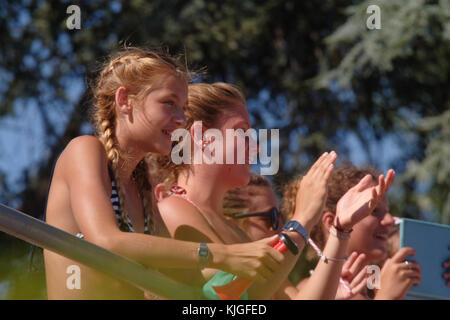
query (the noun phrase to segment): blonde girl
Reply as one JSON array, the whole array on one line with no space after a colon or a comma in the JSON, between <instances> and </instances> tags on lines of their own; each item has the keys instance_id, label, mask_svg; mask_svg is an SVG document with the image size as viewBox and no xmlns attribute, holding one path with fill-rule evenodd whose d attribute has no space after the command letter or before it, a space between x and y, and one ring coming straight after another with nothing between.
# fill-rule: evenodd
<instances>
[{"instance_id":1,"label":"blonde girl","mask_svg":"<svg viewBox=\"0 0 450 320\"><path fill-rule=\"evenodd\" d=\"M199 268L201 263L261 281L275 270L284 257L267 245L269 240L238 246L209 245L209 255L198 256L199 244L172 240L154 236L165 234L165 228L155 207L145 159L148 153L168 154L171 149L171 132L186 124L183 109L187 102L187 85L190 77L183 64L165 54L137 48L131 48L119 53L108 61L99 76L94 89L94 117L97 136L83 136L73 139L61 154L56 164L49 192L46 219L48 223L107 249L137 261L150 268L177 268L182 267ZM81 289L70 289L66 285L68 267L77 263L45 249L44 253L47 281L48 299L140 299L144 297L141 291L116 279L110 278L85 266L81 266Z\"/></svg>"}]
</instances>

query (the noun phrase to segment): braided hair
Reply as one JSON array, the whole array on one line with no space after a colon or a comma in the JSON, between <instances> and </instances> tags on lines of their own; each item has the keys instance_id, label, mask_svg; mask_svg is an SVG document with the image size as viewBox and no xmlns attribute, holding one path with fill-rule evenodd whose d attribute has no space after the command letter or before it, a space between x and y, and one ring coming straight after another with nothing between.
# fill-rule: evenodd
<instances>
[{"instance_id":1,"label":"braided hair","mask_svg":"<svg viewBox=\"0 0 450 320\"><path fill-rule=\"evenodd\" d=\"M122 220L127 221L128 215L123 202L125 198L121 186L121 182L118 173L118 167L119 159L126 160L124 155L120 153L116 133L117 116L116 112L115 95L118 88L125 87L130 95L134 97L133 102L142 101L163 75L175 75L189 82L191 79L186 67L175 58L170 56L166 53L138 48L126 48L110 59L103 68L93 88L94 99L93 120L96 134L104 146L108 160L108 164L115 178L120 201ZM131 176L136 184L142 204L144 215L150 222L150 232L154 233L154 227L152 221L152 212L156 202L151 200L152 194L150 180L148 173L147 155L138 164Z\"/></svg>"}]
</instances>

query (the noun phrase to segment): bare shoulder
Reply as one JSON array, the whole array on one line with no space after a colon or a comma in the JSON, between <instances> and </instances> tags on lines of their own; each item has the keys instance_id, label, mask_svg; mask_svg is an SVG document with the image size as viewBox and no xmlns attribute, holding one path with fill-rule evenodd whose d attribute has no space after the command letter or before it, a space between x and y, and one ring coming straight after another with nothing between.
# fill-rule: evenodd
<instances>
[{"instance_id":1,"label":"bare shoulder","mask_svg":"<svg viewBox=\"0 0 450 320\"><path fill-rule=\"evenodd\" d=\"M107 159L105 150L103 145L97 137L85 135L77 137L71 140L62 153L58 161L58 165L71 170L80 168L81 167L86 168L93 167L94 170L101 170L107 167Z\"/></svg>"},{"instance_id":2,"label":"bare shoulder","mask_svg":"<svg viewBox=\"0 0 450 320\"><path fill-rule=\"evenodd\" d=\"M198 209L185 199L181 197L172 195L158 202L158 206L161 216L167 224L166 220L175 227L178 225L191 224L203 219Z\"/></svg>"},{"instance_id":3,"label":"bare shoulder","mask_svg":"<svg viewBox=\"0 0 450 320\"><path fill-rule=\"evenodd\" d=\"M73 182L82 180L89 181L98 181L107 191L109 182L108 167L108 162L105 150L103 145L99 139L93 136L84 135L84 136L77 137L70 141L60 156L55 167L54 179L62 179L69 187Z\"/></svg>"},{"instance_id":4,"label":"bare shoulder","mask_svg":"<svg viewBox=\"0 0 450 320\"><path fill-rule=\"evenodd\" d=\"M157 203L160 214L172 237L183 240L190 241L205 242L211 240L217 243L218 240L210 226L197 208L188 201L178 196L169 196Z\"/></svg>"},{"instance_id":5,"label":"bare shoulder","mask_svg":"<svg viewBox=\"0 0 450 320\"><path fill-rule=\"evenodd\" d=\"M105 151L103 145L99 139L93 136L87 135L83 135L85 136L80 136L72 139L66 147L63 153L73 157L73 156L80 157L84 156L88 157L92 155L97 155L102 154L106 157Z\"/></svg>"}]
</instances>

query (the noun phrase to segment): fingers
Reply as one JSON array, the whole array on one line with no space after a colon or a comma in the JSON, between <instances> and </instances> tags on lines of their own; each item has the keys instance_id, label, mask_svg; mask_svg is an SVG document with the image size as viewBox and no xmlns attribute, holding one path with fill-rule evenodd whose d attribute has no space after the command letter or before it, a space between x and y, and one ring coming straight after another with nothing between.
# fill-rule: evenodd
<instances>
[{"instance_id":1,"label":"fingers","mask_svg":"<svg viewBox=\"0 0 450 320\"><path fill-rule=\"evenodd\" d=\"M318 169L316 175L317 173L317 176L328 181L329 178L334 168L334 162L335 162L337 158L337 154L333 151L332 151L327 158L323 161L321 165Z\"/></svg>"},{"instance_id":2,"label":"fingers","mask_svg":"<svg viewBox=\"0 0 450 320\"><path fill-rule=\"evenodd\" d=\"M308 174L311 173L315 172L316 168L319 167L323 160L328 156L328 152L326 152L322 154L316 161L313 165L308 172Z\"/></svg>"},{"instance_id":3,"label":"fingers","mask_svg":"<svg viewBox=\"0 0 450 320\"><path fill-rule=\"evenodd\" d=\"M326 152L315 162L307 174L313 177L316 177L324 175L331 164L332 164L336 161L337 157L337 156L336 152L332 151L330 153Z\"/></svg>"},{"instance_id":4,"label":"fingers","mask_svg":"<svg viewBox=\"0 0 450 320\"><path fill-rule=\"evenodd\" d=\"M372 195L371 199L368 204L369 210L370 211L372 211L377 205L379 201L379 199L377 191L375 187L373 188L372 189Z\"/></svg>"},{"instance_id":5,"label":"fingers","mask_svg":"<svg viewBox=\"0 0 450 320\"><path fill-rule=\"evenodd\" d=\"M376 188L377 194L377 202L384 196L385 192L385 182L384 175L381 174L378 178L378 184Z\"/></svg>"},{"instance_id":6,"label":"fingers","mask_svg":"<svg viewBox=\"0 0 450 320\"><path fill-rule=\"evenodd\" d=\"M406 264L406 260L404 263L406 268L409 269L414 270L420 273L421 273L421 268L419 263L415 261L408 261L408 264Z\"/></svg>"},{"instance_id":7,"label":"fingers","mask_svg":"<svg viewBox=\"0 0 450 320\"><path fill-rule=\"evenodd\" d=\"M284 258L284 254L283 254L275 249L273 248L268 248L268 253L270 254L267 254L265 260L264 258L264 263L272 270L277 270L277 269L282 262L283 264Z\"/></svg>"},{"instance_id":8,"label":"fingers","mask_svg":"<svg viewBox=\"0 0 450 320\"><path fill-rule=\"evenodd\" d=\"M386 192L390 188L395 179L395 171L393 169L389 169L391 170L388 170L385 181L386 187Z\"/></svg>"},{"instance_id":9,"label":"fingers","mask_svg":"<svg viewBox=\"0 0 450 320\"><path fill-rule=\"evenodd\" d=\"M354 251L349 255L351 256L348 256L347 260L344 264L342 270L343 270L342 273L347 272L351 273L351 268L355 261L358 257L358 253L355 251Z\"/></svg>"},{"instance_id":10,"label":"fingers","mask_svg":"<svg viewBox=\"0 0 450 320\"><path fill-rule=\"evenodd\" d=\"M450 259L449 259L443 263L442 266L444 268L449 268L450 266Z\"/></svg>"},{"instance_id":11,"label":"fingers","mask_svg":"<svg viewBox=\"0 0 450 320\"><path fill-rule=\"evenodd\" d=\"M450 259L449 259L443 263L442 266L442 267L446 269L446 270L442 276L443 279L445 280L446 286L450 286L450 269L447 268L450 268Z\"/></svg>"},{"instance_id":12,"label":"fingers","mask_svg":"<svg viewBox=\"0 0 450 320\"><path fill-rule=\"evenodd\" d=\"M412 269L405 269L407 270L402 270L400 274L402 277L411 279L413 281L419 280L418 281L420 285L421 276L421 274L419 271Z\"/></svg>"},{"instance_id":13,"label":"fingers","mask_svg":"<svg viewBox=\"0 0 450 320\"><path fill-rule=\"evenodd\" d=\"M332 162L324 172L324 179L328 182L330 177L332 173L334 168L334 164Z\"/></svg>"},{"instance_id":14,"label":"fingers","mask_svg":"<svg viewBox=\"0 0 450 320\"><path fill-rule=\"evenodd\" d=\"M261 242L259 243L263 243L271 247L273 247L280 239L278 235L273 235L273 236L256 241L256 243Z\"/></svg>"},{"instance_id":15,"label":"fingers","mask_svg":"<svg viewBox=\"0 0 450 320\"><path fill-rule=\"evenodd\" d=\"M350 272L354 275L356 275L361 269L363 265L364 260L366 259L366 255L364 254L359 254L350 268Z\"/></svg>"},{"instance_id":16,"label":"fingers","mask_svg":"<svg viewBox=\"0 0 450 320\"><path fill-rule=\"evenodd\" d=\"M272 276L273 275L273 271L268 268L264 265L262 264L257 268L255 269L259 276L257 277L260 282L264 282L269 280Z\"/></svg>"},{"instance_id":17,"label":"fingers","mask_svg":"<svg viewBox=\"0 0 450 320\"><path fill-rule=\"evenodd\" d=\"M362 191L366 189L371 186L372 180L372 176L368 174L369 175L367 175L361 179L359 183L354 187L357 191Z\"/></svg>"},{"instance_id":18,"label":"fingers","mask_svg":"<svg viewBox=\"0 0 450 320\"><path fill-rule=\"evenodd\" d=\"M396 262L401 262L408 256L414 256L415 254L415 252L413 248L409 247L404 247L400 249L399 249L392 258L393 261Z\"/></svg>"},{"instance_id":19,"label":"fingers","mask_svg":"<svg viewBox=\"0 0 450 320\"><path fill-rule=\"evenodd\" d=\"M359 293L366 287L367 283L367 270L368 266L365 266L355 277L351 283L350 286L352 288L352 292L355 294Z\"/></svg>"}]
</instances>

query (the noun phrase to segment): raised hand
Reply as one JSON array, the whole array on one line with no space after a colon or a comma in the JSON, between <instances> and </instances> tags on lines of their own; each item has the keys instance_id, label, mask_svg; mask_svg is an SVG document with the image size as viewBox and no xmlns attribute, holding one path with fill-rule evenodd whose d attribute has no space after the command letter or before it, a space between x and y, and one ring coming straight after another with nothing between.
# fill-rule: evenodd
<instances>
[{"instance_id":1,"label":"raised hand","mask_svg":"<svg viewBox=\"0 0 450 320\"><path fill-rule=\"evenodd\" d=\"M349 230L358 222L370 214L374 210L378 203L385 195L394 181L395 175L394 170L390 169L385 178L384 175L380 175L378 179L378 185L375 187L371 175L367 175L355 186L347 191L337 203L336 212L335 225L340 228Z\"/></svg>"},{"instance_id":2,"label":"raised hand","mask_svg":"<svg viewBox=\"0 0 450 320\"><path fill-rule=\"evenodd\" d=\"M337 158L337 154L333 151L329 153L325 152L313 165L305 176L301 179L296 197L296 205L295 213L293 218L299 220L306 229L311 229L319 220L324 207L328 192L327 185L328 185L328 181L334 168L334 163Z\"/></svg>"},{"instance_id":3,"label":"raised hand","mask_svg":"<svg viewBox=\"0 0 450 320\"><path fill-rule=\"evenodd\" d=\"M376 292L375 299L380 300L392 300L403 299L410 288L414 285L419 285L421 280L421 270L420 266L417 262L411 261L406 262L404 261L406 257L415 255L414 249L409 247L403 247L391 258L387 259L381 270L380 289Z\"/></svg>"},{"instance_id":4,"label":"raised hand","mask_svg":"<svg viewBox=\"0 0 450 320\"><path fill-rule=\"evenodd\" d=\"M341 278L336 295L336 300L348 299L352 298L359 293L365 288L367 280L367 266L364 265L364 261L366 257L365 254L359 254L356 252L352 252L348 259L343 266L341 274Z\"/></svg>"}]
</instances>

